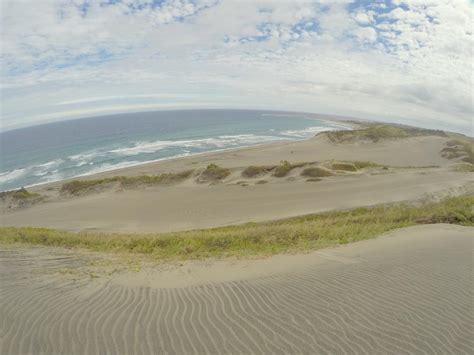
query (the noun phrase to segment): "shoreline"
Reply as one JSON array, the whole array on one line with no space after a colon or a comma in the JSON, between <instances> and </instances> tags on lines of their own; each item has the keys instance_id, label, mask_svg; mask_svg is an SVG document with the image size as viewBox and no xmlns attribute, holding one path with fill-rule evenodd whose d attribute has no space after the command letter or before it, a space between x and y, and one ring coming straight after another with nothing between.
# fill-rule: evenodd
<instances>
[{"instance_id":1,"label":"shoreline","mask_svg":"<svg viewBox=\"0 0 474 355\"><path fill-rule=\"evenodd\" d=\"M78 179L84 180L93 178L94 177L111 176L111 173L124 172L138 168L161 163L164 162L170 162L182 159L198 157L204 157L208 155L216 154L235 151L242 151L253 148L264 147L271 147L275 145L283 145L288 143L292 143L306 141L314 139L319 134L330 131L347 130L352 130L356 128L356 124L351 122L343 122L343 124L326 119L321 119L308 117L308 120L313 120L333 125L333 126L337 125L337 128L332 127L322 130L311 137L303 138L299 139L279 137L280 139L270 142L245 145L234 147L225 148L187 154L183 154L136 163L121 167L116 168L112 167L110 169L98 172L92 172L56 180L28 185L26 185L12 189L0 190L0 193L16 191L22 188L30 189L34 191L49 187L57 186L58 184Z\"/></svg>"}]
</instances>

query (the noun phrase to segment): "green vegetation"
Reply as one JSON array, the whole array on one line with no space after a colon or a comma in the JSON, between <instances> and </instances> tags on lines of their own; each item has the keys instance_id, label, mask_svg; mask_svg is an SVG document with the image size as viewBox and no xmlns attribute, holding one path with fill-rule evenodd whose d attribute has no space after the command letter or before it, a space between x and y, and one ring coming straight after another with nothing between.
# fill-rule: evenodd
<instances>
[{"instance_id":1,"label":"green vegetation","mask_svg":"<svg viewBox=\"0 0 474 355\"><path fill-rule=\"evenodd\" d=\"M13 192L11 196L12 196L13 199L22 199L22 200L38 198L41 196L40 194L31 192L26 190L25 188L21 188L20 190L17 190Z\"/></svg>"},{"instance_id":2,"label":"green vegetation","mask_svg":"<svg viewBox=\"0 0 474 355\"><path fill-rule=\"evenodd\" d=\"M447 137L446 133L442 131L425 129L405 126L398 125L378 124L367 124L362 124L362 128L354 130L338 131L325 132L326 136L334 143L349 143L359 141L366 141L377 142L381 140L390 139L406 138L408 137L433 135Z\"/></svg>"},{"instance_id":3,"label":"green vegetation","mask_svg":"<svg viewBox=\"0 0 474 355\"><path fill-rule=\"evenodd\" d=\"M447 142L445 147L440 152L443 157L450 159L461 158L460 160L467 163L474 164L474 145L471 141L465 140L455 139Z\"/></svg>"},{"instance_id":4,"label":"green vegetation","mask_svg":"<svg viewBox=\"0 0 474 355\"><path fill-rule=\"evenodd\" d=\"M293 164L285 160L282 160L278 166L274 168L273 176L278 177L285 177L288 173L292 171L293 169L302 167L312 163L305 162L301 163Z\"/></svg>"},{"instance_id":5,"label":"green vegetation","mask_svg":"<svg viewBox=\"0 0 474 355\"><path fill-rule=\"evenodd\" d=\"M242 171L241 175L244 177L249 178L253 178L258 176L263 175L275 168L275 166L250 166L248 167Z\"/></svg>"},{"instance_id":6,"label":"green vegetation","mask_svg":"<svg viewBox=\"0 0 474 355\"><path fill-rule=\"evenodd\" d=\"M205 182L221 180L227 177L231 173L229 169L220 167L218 165L214 164L209 164L206 168L206 169L201 172L200 176L200 180L201 182Z\"/></svg>"},{"instance_id":7,"label":"green vegetation","mask_svg":"<svg viewBox=\"0 0 474 355\"><path fill-rule=\"evenodd\" d=\"M9 191L0 192L0 199L7 199L9 198L13 200L26 201L26 200L37 199L42 197L40 194L31 192L25 189L26 188L21 188L21 189Z\"/></svg>"},{"instance_id":8,"label":"green vegetation","mask_svg":"<svg viewBox=\"0 0 474 355\"><path fill-rule=\"evenodd\" d=\"M276 177L283 177L287 175L293 168L291 164L287 161L286 160L282 160L280 163L280 165L275 168L274 171L273 175Z\"/></svg>"},{"instance_id":9,"label":"green vegetation","mask_svg":"<svg viewBox=\"0 0 474 355\"><path fill-rule=\"evenodd\" d=\"M474 219L472 208L474 201L474 196L450 197L439 202L424 203L420 205L402 204L382 205L370 208L358 208L350 210L314 214L262 223L249 223L241 225L183 232L156 234L123 234L77 233L41 228L26 227L22 228L0 227L0 243L24 243L75 248L84 248L96 251L104 251L148 255L158 260L187 259L234 256L239 257L270 255L278 253L310 250L372 238L393 229L425 223L451 223L474 227Z\"/></svg>"},{"instance_id":10,"label":"green vegetation","mask_svg":"<svg viewBox=\"0 0 474 355\"><path fill-rule=\"evenodd\" d=\"M178 173L166 173L158 175L150 175L134 176L130 177L126 176L117 176L108 178L87 180L76 180L63 184L61 188L61 193L76 195L78 195L94 188L102 188L106 185L116 183L125 188L128 188L136 186L146 185L163 184L161 185L178 183L192 176L193 170L189 170Z\"/></svg>"},{"instance_id":11,"label":"green vegetation","mask_svg":"<svg viewBox=\"0 0 474 355\"><path fill-rule=\"evenodd\" d=\"M320 167L311 167L304 169L301 173L302 176L314 178L318 178L332 176L333 174L332 172L327 169Z\"/></svg>"}]
</instances>

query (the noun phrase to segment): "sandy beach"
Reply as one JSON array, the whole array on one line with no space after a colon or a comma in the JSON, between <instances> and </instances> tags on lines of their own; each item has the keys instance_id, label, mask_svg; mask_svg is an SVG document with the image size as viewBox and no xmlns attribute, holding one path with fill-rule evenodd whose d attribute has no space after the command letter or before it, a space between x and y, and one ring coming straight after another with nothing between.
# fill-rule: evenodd
<instances>
[{"instance_id":1,"label":"sandy beach","mask_svg":"<svg viewBox=\"0 0 474 355\"><path fill-rule=\"evenodd\" d=\"M83 255L51 248L37 247L2 248L0 252L0 347L4 353L123 353L146 354L155 353L184 354L251 353L303 353L307 354L362 353L448 353L465 354L472 353L472 299L474 290L472 281L473 251L472 228L447 225L426 225L395 231L379 238L300 256L278 256L261 262L228 261L217 264L190 262L162 270L115 275L93 279L88 276L77 278L58 272L66 267L76 270L86 267Z\"/></svg>"},{"instance_id":2,"label":"sandy beach","mask_svg":"<svg viewBox=\"0 0 474 355\"><path fill-rule=\"evenodd\" d=\"M118 175L133 176L179 172L191 169L198 172L211 163L229 169L230 175L221 180L202 184L194 177L180 183L163 186L140 186L125 190L116 186L77 196L64 196L59 192L62 182L39 186L30 190L48 197L46 201L26 208L12 209L2 206L1 224L15 226L41 226L75 231L88 230L112 232L161 232L202 228L282 218L336 209L342 209L391 202L410 201L440 194L460 194L472 189L472 174L457 171L452 167L457 163L439 155L449 138L434 136L413 137L405 139L334 144L323 134L311 139L299 142L283 142L227 151L210 153L158 162L82 178L87 179L107 178ZM389 168L376 167L353 172L337 171L331 176L315 182L310 182L301 174L305 166L294 169L285 177L276 177L269 173L257 177L247 178L242 176L242 171L249 166L267 166L279 164L281 160L312 165L333 161L367 161L383 165Z\"/></svg>"}]
</instances>

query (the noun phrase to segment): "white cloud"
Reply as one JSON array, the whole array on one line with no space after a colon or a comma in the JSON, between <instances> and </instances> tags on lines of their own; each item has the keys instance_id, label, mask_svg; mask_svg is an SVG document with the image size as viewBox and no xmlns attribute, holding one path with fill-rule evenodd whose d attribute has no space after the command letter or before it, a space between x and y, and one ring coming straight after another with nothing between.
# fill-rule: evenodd
<instances>
[{"instance_id":1,"label":"white cloud","mask_svg":"<svg viewBox=\"0 0 474 355\"><path fill-rule=\"evenodd\" d=\"M1 0L2 71L1 84L2 128L6 129L51 120L111 112L174 107L198 107L201 101L208 107L260 107L352 115L465 131L471 128L472 112L472 7L467 0L399 1L398 5L372 3L354 8L349 3L333 2L242 0L204 1L166 0L155 6L153 0L122 0L103 7L107 1L59 0Z\"/></svg>"}]
</instances>

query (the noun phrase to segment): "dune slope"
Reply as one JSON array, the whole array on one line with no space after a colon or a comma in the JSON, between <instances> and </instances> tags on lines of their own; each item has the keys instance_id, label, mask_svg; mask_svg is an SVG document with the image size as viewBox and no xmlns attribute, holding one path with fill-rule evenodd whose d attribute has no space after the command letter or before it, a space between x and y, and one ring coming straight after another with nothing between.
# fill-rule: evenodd
<instances>
[{"instance_id":1,"label":"dune slope","mask_svg":"<svg viewBox=\"0 0 474 355\"><path fill-rule=\"evenodd\" d=\"M47 253L47 249L2 249L0 253L0 348L3 353L202 353L422 353L471 353L474 345L472 337L473 323L473 249L472 228L443 225L425 225L397 231L377 239L313 253L303 267L292 268L291 260L285 273L266 273L260 276L253 269L252 278L235 281L212 282L190 287L169 288L170 284L159 282L151 287L138 284L130 285L116 282L113 278L106 282L83 279L76 281L50 274L57 268L66 265L80 268L81 260L76 256Z\"/></svg>"}]
</instances>

